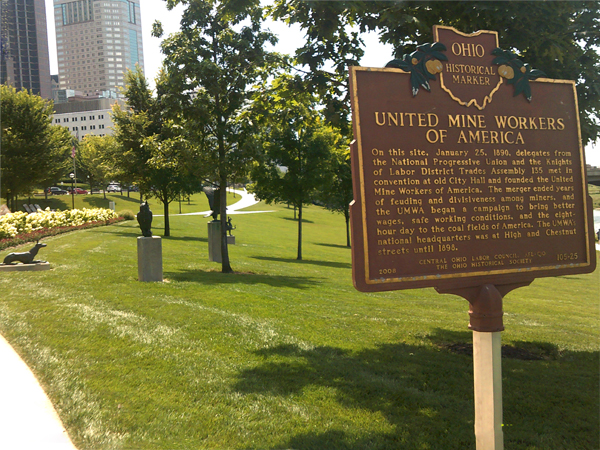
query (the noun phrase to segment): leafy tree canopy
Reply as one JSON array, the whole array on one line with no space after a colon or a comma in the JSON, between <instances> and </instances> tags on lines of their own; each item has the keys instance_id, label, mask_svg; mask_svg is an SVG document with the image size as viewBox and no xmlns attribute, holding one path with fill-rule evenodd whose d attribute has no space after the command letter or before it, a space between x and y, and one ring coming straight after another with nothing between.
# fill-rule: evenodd
<instances>
[{"instance_id":1,"label":"leafy tree canopy","mask_svg":"<svg viewBox=\"0 0 600 450\"><path fill-rule=\"evenodd\" d=\"M114 136L109 135L105 136L99 136L87 134L80 143L77 154L78 169L82 172L82 175L88 179L91 188L96 187L105 187L110 180L109 174L115 172L111 167L111 156L117 154L120 148Z\"/></svg>"},{"instance_id":2,"label":"leafy tree canopy","mask_svg":"<svg viewBox=\"0 0 600 450\"><path fill-rule=\"evenodd\" d=\"M138 184L142 192L154 196L162 202L165 221L164 236L170 236L170 227L168 205L182 194L190 192L190 179L197 164L197 159L181 132L181 127L169 117L169 109L164 107L161 96L154 97L139 66L135 71L130 71L126 77L127 86L125 91L129 108L124 110L117 103L113 109L113 120L115 124L115 137L119 145L111 155L110 161L115 179L129 183L134 182ZM169 81L162 73L157 82L157 87Z\"/></svg>"},{"instance_id":3,"label":"leafy tree canopy","mask_svg":"<svg viewBox=\"0 0 600 450\"><path fill-rule=\"evenodd\" d=\"M253 123L238 120L243 110L247 108L253 85L263 73L263 68L270 64L271 58L264 48L266 44L275 42L274 35L262 30L263 13L258 0L242 0L230 1L202 0L191 2L183 0L169 0L169 9L181 4L186 7L182 17L180 31L166 38L162 44L162 50L165 55L164 68L168 82L163 84L161 96L173 111L179 107L178 117L179 123L186 131L189 141L198 147L200 159L211 183L217 188L224 189L229 181L240 177L247 169L257 152L256 144L251 138L253 134ZM220 199L222 272L231 272L226 239L226 195L221 195ZM155 23L153 29L154 36L159 36L163 33L160 23Z\"/></svg>"},{"instance_id":4,"label":"leafy tree canopy","mask_svg":"<svg viewBox=\"0 0 600 450\"><path fill-rule=\"evenodd\" d=\"M67 171L70 163L71 135L65 127L51 125L54 104L24 90L17 92L12 86L0 85L0 93L1 141L2 145L1 164L1 195L12 201L11 209L16 209L15 199L17 195L29 194L36 186L55 181Z\"/></svg>"},{"instance_id":5,"label":"leafy tree canopy","mask_svg":"<svg viewBox=\"0 0 600 450\"><path fill-rule=\"evenodd\" d=\"M298 248L297 259L302 259L302 224L303 206L309 204L315 199L331 173L331 160L332 152L340 137L325 123L316 109L317 99L311 92L298 90L299 77L283 74L273 80L271 86L260 91L255 97L250 114L257 120L261 130L259 139L263 147L263 152L250 174L254 182L250 190L268 203L275 202L287 202L298 208Z\"/></svg>"},{"instance_id":6,"label":"leafy tree canopy","mask_svg":"<svg viewBox=\"0 0 600 450\"><path fill-rule=\"evenodd\" d=\"M328 177L319 194L319 198L325 208L331 211L343 214L346 225L346 245L350 248L350 228L349 224L350 218L350 204L354 198L353 194L350 153L348 146L337 145L334 150L330 163L330 168L331 176Z\"/></svg>"},{"instance_id":7,"label":"leafy tree canopy","mask_svg":"<svg viewBox=\"0 0 600 450\"><path fill-rule=\"evenodd\" d=\"M307 43L296 51L298 62L310 69L305 78L308 84L324 94L330 121L339 123L343 130L348 133L349 102L342 92L348 65L356 65L364 52L358 32L378 32L381 42L393 45L396 58L415 50L417 45L433 42L432 25L452 26L465 33L486 30L498 31L500 47L513 51L524 61L546 73L549 78L576 80L584 145L599 138L600 128L598 122L600 103L600 58L597 50L600 43L600 10L596 1L490 1L480 0L460 2L432 1L332 1L276 0L270 12L274 18L283 20L290 24L299 24L306 33ZM333 71L325 70L331 64ZM382 68L388 61L381 61Z\"/></svg>"}]
</instances>

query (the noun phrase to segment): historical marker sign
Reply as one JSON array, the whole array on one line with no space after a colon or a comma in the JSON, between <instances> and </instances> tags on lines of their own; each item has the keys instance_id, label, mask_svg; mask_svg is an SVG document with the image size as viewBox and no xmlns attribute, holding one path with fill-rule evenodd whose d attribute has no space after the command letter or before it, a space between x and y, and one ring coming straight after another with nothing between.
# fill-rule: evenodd
<instances>
[{"instance_id":1,"label":"historical marker sign","mask_svg":"<svg viewBox=\"0 0 600 450\"><path fill-rule=\"evenodd\" d=\"M498 48L497 32L486 32L466 35L445 27L435 27L434 33L437 43L396 62L397 68L380 69L351 67L350 77L355 141L352 150L355 203L352 207L354 283L362 292L432 286L445 288L515 283L539 277L593 271L595 267L591 205L587 196L585 166L581 141L575 82L540 78L538 72Z\"/></svg>"}]
</instances>

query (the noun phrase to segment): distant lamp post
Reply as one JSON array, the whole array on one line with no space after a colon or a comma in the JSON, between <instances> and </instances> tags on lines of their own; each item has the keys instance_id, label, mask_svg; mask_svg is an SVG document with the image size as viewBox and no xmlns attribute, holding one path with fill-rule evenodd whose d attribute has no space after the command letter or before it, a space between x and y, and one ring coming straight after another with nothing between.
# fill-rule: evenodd
<instances>
[{"instance_id":1,"label":"distant lamp post","mask_svg":"<svg viewBox=\"0 0 600 450\"><path fill-rule=\"evenodd\" d=\"M70 175L72 186L71 192L72 198L72 209L74 209L74 199L75 191L74 187L75 175L74 173L70 173Z\"/></svg>"}]
</instances>

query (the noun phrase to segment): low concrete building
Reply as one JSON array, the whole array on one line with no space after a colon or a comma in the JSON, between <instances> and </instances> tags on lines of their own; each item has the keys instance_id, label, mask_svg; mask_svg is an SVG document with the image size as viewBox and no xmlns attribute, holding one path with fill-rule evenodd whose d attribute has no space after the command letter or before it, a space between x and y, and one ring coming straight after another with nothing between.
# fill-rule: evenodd
<instances>
[{"instance_id":1,"label":"low concrete building","mask_svg":"<svg viewBox=\"0 0 600 450\"><path fill-rule=\"evenodd\" d=\"M112 107L115 103L119 103L121 107L125 107L125 101L112 96L110 91L93 95L82 95L80 92L62 89L54 92L55 103L54 106L55 113L53 117L53 124L67 127L73 136L80 140L87 134L102 136L113 134L113 124L111 116L112 111Z\"/></svg>"}]
</instances>

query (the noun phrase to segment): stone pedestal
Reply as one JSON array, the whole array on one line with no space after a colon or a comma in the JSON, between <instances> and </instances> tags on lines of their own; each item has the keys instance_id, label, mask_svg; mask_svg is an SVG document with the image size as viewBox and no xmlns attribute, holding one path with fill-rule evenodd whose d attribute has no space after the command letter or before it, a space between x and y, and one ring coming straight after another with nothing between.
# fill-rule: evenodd
<instances>
[{"instance_id":1,"label":"stone pedestal","mask_svg":"<svg viewBox=\"0 0 600 450\"><path fill-rule=\"evenodd\" d=\"M137 240L138 266L138 280L145 282L163 282L162 255L162 244L160 236L153 236L151 237L138 237Z\"/></svg>"},{"instance_id":2,"label":"stone pedestal","mask_svg":"<svg viewBox=\"0 0 600 450\"><path fill-rule=\"evenodd\" d=\"M228 235L227 238L227 244L230 245L235 245L235 235Z\"/></svg>"},{"instance_id":3,"label":"stone pedestal","mask_svg":"<svg viewBox=\"0 0 600 450\"><path fill-rule=\"evenodd\" d=\"M42 263L30 264L0 264L0 272L21 271L39 271L50 270L51 266L48 262L40 262Z\"/></svg>"},{"instance_id":4,"label":"stone pedestal","mask_svg":"<svg viewBox=\"0 0 600 450\"><path fill-rule=\"evenodd\" d=\"M221 247L221 226L220 221L212 221L208 223L208 245L209 261L221 263L222 262Z\"/></svg>"}]
</instances>

